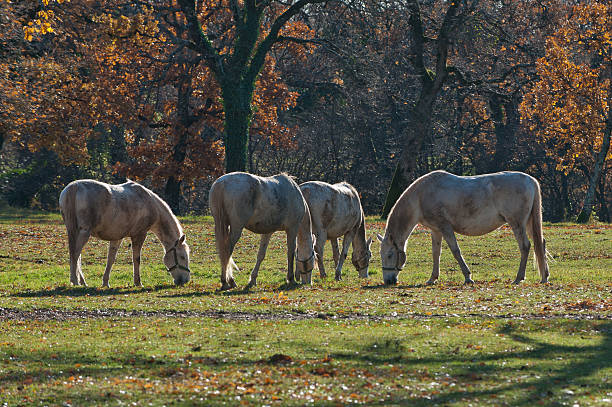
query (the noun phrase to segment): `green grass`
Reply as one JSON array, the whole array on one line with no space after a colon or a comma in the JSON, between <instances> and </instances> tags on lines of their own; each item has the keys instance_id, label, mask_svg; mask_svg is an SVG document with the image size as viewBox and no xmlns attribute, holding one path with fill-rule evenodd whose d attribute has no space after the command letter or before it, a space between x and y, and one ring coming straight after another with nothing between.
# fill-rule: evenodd
<instances>
[{"instance_id":1,"label":"green grass","mask_svg":"<svg viewBox=\"0 0 612 407\"><path fill-rule=\"evenodd\" d=\"M518 248L510 230L503 228L483 237L457 237L476 285L462 286L463 277L447 246L443 246L440 284L424 287L431 270L431 240L427 230L417 229L407 244L407 262L397 287L381 286L379 243L375 240L369 280L360 280L349 260L345 264L342 281L314 279L313 287L289 287L284 284L286 261L284 233L274 234L255 289L219 293L219 266L215 251L212 219L204 216L181 219L192 251L192 281L184 287L174 287L161 262L162 247L151 234L143 249L141 274L144 288L132 288L131 253L127 240L122 244L110 281L112 289L100 289L108 244L92 238L83 252L83 269L90 288L69 287L67 237L59 215L3 208L0 217L0 405L190 405L344 405L349 404L388 405L609 405L612 398L612 228L608 225L546 224L544 234L555 261L550 263L551 284L538 285L538 274L529 263L526 282L512 286L519 260ZM233 256L242 270L235 278L244 287L257 252L258 236L245 231ZM384 223L369 218L368 234L383 233ZM325 258L328 274L334 275L329 244Z\"/></svg>"}]
</instances>

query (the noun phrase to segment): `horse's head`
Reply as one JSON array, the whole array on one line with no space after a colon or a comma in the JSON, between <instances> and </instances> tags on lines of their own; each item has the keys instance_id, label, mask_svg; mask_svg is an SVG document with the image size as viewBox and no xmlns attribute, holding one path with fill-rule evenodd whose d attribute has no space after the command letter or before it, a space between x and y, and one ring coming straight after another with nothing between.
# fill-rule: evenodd
<instances>
[{"instance_id":1,"label":"horse's head","mask_svg":"<svg viewBox=\"0 0 612 407\"><path fill-rule=\"evenodd\" d=\"M190 281L189 256L189 247L185 241L185 235L183 234L174 244L173 246L166 251L163 260L168 272L172 275L175 285L183 285Z\"/></svg>"},{"instance_id":2,"label":"horse's head","mask_svg":"<svg viewBox=\"0 0 612 407\"><path fill-rule=\"evenodd\" d=\"M393 285L397 284L397 278L406 261L406 255L403 249L399 247L393 240L391 236L387 234L384 238L379 234L377 234L378 239L381 243L381 249L380 249L384 283L388 285Z\"/></svg>"},{"instance_id":3,"label":"horse's head","mask_svg":"<svg viewBox=\"0 0 612 407\"><path fill-rule=\"evenodd\" d=\"M306 284L310 285L312 281L312 270L313 270L317 260L316 254L314 248L314 242L313 244L311 253L309 257L305 259L301 259L296 250L296 280L300 281L301 279L302 284Z\"/></svg>"},{"instance_id":4,"label":"horse's head","mask_svg":"<svg viewBox=\"0 0 612 407\"><path fill-rule=\"evenodd\" d=\"M364 278L368 278L368 273L369 265L372 254L370 248L372 242L372 238L369 238L366 243L364 250L359 253L355 250L353 250L352 257L352 262L359 274L359 277Z\"/></svg>"}]
</instances>

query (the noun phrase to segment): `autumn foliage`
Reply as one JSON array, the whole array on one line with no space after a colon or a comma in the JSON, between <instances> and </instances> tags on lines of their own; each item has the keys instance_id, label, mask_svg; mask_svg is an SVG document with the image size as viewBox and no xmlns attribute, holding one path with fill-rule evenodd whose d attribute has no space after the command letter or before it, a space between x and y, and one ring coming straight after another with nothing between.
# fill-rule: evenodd
<instances>
[{"instance_id":1,"label":"autumn foliage","mask_svg":"<svg viewBox=\"0 0 612 407\"><path fill-rule=\"evenodd\" d=\"M223 106L218 82L201 58L185 47L184 18L177 9L166 9L156 2L141 6L123 7L116 1L93 2L88 0L72 0L68 8L60 1L27 7L18 3L2 2L4 15L13 16L12 24L3 28L6 49L30 49L31 53L2 60L2 117L3 132L10 139L33 151L43 148L57 152L66 163L85 163L88 158L87 142L101 132L118 128L124 135L131 161L115 163L115 170L138 179L149 178L161 186L170 175L189 184L196 179L222 173L224 152L222 137L224 123ZM262 139L271 144L291 148L294 143L294 128L282 125L278 117L279 113L296 105L297 93L289 90L275 69L275 59L269 56L256 83L253 105L252 137ZM216 36L226 51L234 40L231 24L232 15L227 1L206 1L199 11L206 31ZM303 23L288 24L283 33L297 37L312 35ZM303 51L292 43L284 51L298 57ZM265 19L272 22L273 14Z\"/></svg>"},{"instance_id":2,"label":"autumn foliage","mask_svg":"<svg viewBox=\"0 0 612 407\"><path fill-rule=\"evenodd\" d=\"M612 34L610 20L612 13L612 6L604 3L597 3L589 5L576 6L566 24L546 41L546 55L537 61L537 70L539 79L525 97L521 105L521 110L528 123L530 129L544 145L549 145L548 154L558 160L558 169L568 171L594 159L594 153L601 149L609 109L611 78L610 71L612 64ZM612 150L607 155L608 160L612 159Z\"/></svg>"}]
</instances>

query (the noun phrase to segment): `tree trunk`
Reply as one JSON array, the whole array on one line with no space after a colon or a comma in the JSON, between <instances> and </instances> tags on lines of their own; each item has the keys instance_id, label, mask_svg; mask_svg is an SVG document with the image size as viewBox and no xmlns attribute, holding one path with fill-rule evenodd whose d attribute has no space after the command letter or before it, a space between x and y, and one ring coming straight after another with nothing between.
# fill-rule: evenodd
<instances>
[{"instance_id":1,"label":"tree trunk","mask_svg":"<svg viewBox=\"0 0 612 407\"><path fill-rule=\"evenodd\" d=\"M406 141L402 149L402 153L399 158L385 201L382 214L383 219L387 217L395 203L415 176L417 158L422 148L423 143L430 131L431 127L431 118L433 107L430 105L415 108L415 117L406 137ZM420 98L419 104L426 99L431 101L431 98Z\"/></svg>"},{"instance_id":2,"label":"tree trunk","mask_svg":"<svg viewBox=\"0 0 612 407\"><path fill-rule=\"evenodd\" d=\"M175 174L171 175L168 179L164 191L165 199L172 210L174 214L180 214L181 186L182 182L181 177L181 170L187 154L187 146L189 135L189 127L194 123L194 118L191 114L190 109L190 98L192 94L192 77L187 71L182 77L178 86L177 111L177 120L174 131L176 139L173 149L172 156L176 170Z\"/></svg>"},{"instance_id":3,"label":"tree trunk","mask_svg":"<svg viewBox=\"0 0 612 407\"><path fill-rule=\"evenodd\" d=\"M431 128L433 109L436 99L449 75L447 64L448 54L448 48L451 42L451 31L457 21L457 14L460 2L452 2L446 12L435 43L435 73L428 69L425 64L425 32L419 2L416 0L412 0L407 3L410 10L409 22L413 41L411 48L412 63L421 79L421 91L413 113L407 136L390 186L385 201L382 215L385 219L395 203L414 175L418 157L425 139L429 137Z\"/></svg>"},{"instance_id":4,"label":"tree trunk","mask_svg":"<svg viewBox=\"0 0 612 407\"><path fill-rule=\"evenodd\" d=\"M170 176L167 181L164 191L165 199L170 208L175 215L181 214L180 213L181 181L177 180L175 176Z\"/></svg>"},{"instance_id":5,"label":"tree trunk","mask_svg":"<svg viewBox=\"0 0 612 407\"><path fill-rule=\"evenodd\" d=\"M599 221L609 223L611 222L610 209L610 201L606 195L606 174L604 173L600 176L600 181L598 191L596 191L596 198L600 205L600 209L597 214Z\"/></svg>"},{"instance_id":6,"label":"tree trunk","mask_svg":"<svg viewBox=\"0 0 612 407\"><path fill-rule=\"evenodd\" d=\"M589 178L589 186L584 201L583 207L578 217L577 222L580 223L587 223L590 219L594 201L595 191L598 182L610 147L610 143L612 128L612 83L610 86L608 93L608 111L605 130L604 131L601 148L596 158L594 167L590 177Z\"/></svg>"},{"instance_id":7,"label":"tree trunk","mask_svg":"<svg viewBox=\"0 0 612 407\"><path fill-rule=\"evenodd\" d=\"M495 147L495 151L489 163L487 172L492 172L512 170L519 170L513 163L513 154L515 150L516 140L515 134L520 122L520 115L518 114L516 101L512 99L504 100L502 96L494 94L490 100L489 105L491 109L491 114L494 124L496 140Z\"/></svg>"},{"instance_id":8,"label":"tree trunk","mask_svg":"<svg viewBox=\"0 0 612 407\"><path fill-rule=\"evenodd\" d=\"M252 112L251 103L254 89L252 85L240 83L236 84L226 84L222 87L223 95L225 118L225 132L224 136L225 152L225 165L227 173L237 171L246 171L248 163L248 151L249 129L252 118Z\"/></svg>"}]
</instances>

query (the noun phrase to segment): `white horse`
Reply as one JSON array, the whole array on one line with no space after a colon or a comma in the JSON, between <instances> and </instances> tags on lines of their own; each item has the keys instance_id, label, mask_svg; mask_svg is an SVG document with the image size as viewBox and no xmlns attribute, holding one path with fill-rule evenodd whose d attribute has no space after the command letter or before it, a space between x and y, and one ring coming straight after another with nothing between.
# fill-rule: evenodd
<instances>
[{"instance_id":1,"label":"white horse","mask_svg":"<svg viewBox=\"0 0 612 407\"><path fill-rule=\"evenodd\" d=\"M310 284L315 261L315 257L310 214L307 205L297 184L287 174L281 174L270 177L261 177L241 172L233 172L218 178L212 185L209 195L209 204L215 223L215 235L218 254L221 264L221 291L236 287L233 275L233 269L239 270L232 258L232 254L244 228L262 235L256 263L252 271L246 289L256 285L259 267L264 258L272 233L276 231L285 231L287 236L287 260L288 264L287 279L288 283L294 283L294 256L297 260L296 269L303 283ZM299 234L299 245L295 240Z\"/></svg>"},{"instance_id":2,"label":"white horse","mask_svg":"<svg viewBox=\"0 0 612 407\"><path fill-rule=\"evenodd\" d=\"M462 270L466 283L473 283L470 277L470 271L463 258L455 237L454 231L464 235L479 236L491 232L505 223L510 225L518 243L521 254L521 260L514 284L524 280L530 245L527 234L532 238L542 283L548 282L549 273L546 257L545 241L542 235L541 193L539 183L532 176L519 172L503 172L470 177L457 176L443 171L434 171L419 178L404 191L389 214L384 238L378 235L381 245L381 255L383 270L383 279L386 284L396 284L398 275L406 261L405 244L417 223L421 224L431 229L433 262L433 271L427 284L432 284L439 278L439 263L442 237L446 241Z\"/></svg>"},{"instance_id":3,"label":"white horse","mask_svg":"<svg viewBox=\"0 0 612 407\"><path fill-rule=\"evenodd\" d=\"M129 236L132 242L133 264L133 277L134 285L141 286L140 271L140 253L148 231L151 230L159 239L165 250L163 261L168 271L172 276L176 285L186 284L190 279L189 250L181 226L169 207L160 197L140 184L131 181L118 185L111 185L93 180L76 180L67 185L60 195L59 202L62 215L68 234L70 261L70 280L73 285L86 285L81 266L81 251L91 235L110 242L106 266L103 278L103 287L109 287L110 272L116 257L117 251L123 238Z\"/></svg>"},{"instance_id":4,"label":"white horse","mask_svg":"<svg viewBox=\"0 0 612 407\"><path fill-rule=\"evenodd\" d=\"M334 261L336 266L335 275L336 280L341 280L341 270L351 244L353 244L352 262L361 277L367 279L369 263L371 256L370 246L372 241L371 237L366 242L365 219L358 193L353 186L345 182L332 185L318 181L310 181L300 185L300 188L309 208L313 227L313 233L316 239L315 248L317 254L319 271L322 278L326 277L323 260L323 253L326 240L330 240L332 245ZM338 239L344 235L342 253L338 252Z\"/></svg>"}]
</instances>

